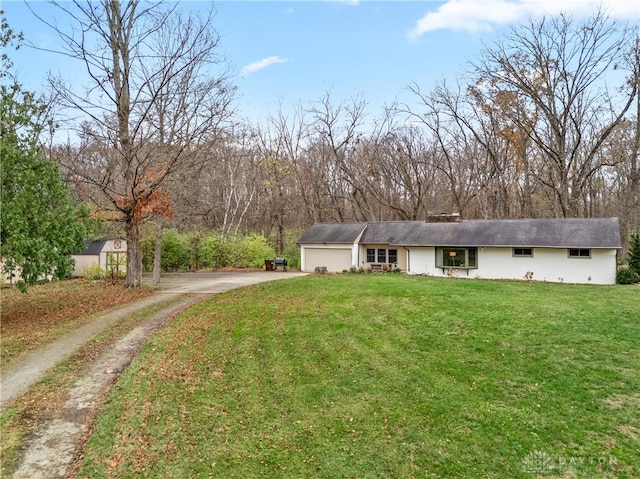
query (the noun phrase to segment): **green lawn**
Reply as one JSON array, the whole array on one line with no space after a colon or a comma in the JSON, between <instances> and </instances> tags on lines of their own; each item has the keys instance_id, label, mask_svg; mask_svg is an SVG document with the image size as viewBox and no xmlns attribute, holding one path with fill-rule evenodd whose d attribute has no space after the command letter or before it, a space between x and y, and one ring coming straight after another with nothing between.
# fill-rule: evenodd
<instances>
[{"instance_id":1,"label":"green lawn","mask_svg":"<svg viewBox=\"0 0 640 479\"><path fill-rule=\"evenodd\" d=\"M263 284L219 295L184 314L154 337L115 387L100 414L78 477L227 478L563 478L639 478L640 466L640 287L600 286L423 278L381 274L309 277Z\"/></svg>"}]
</instances>

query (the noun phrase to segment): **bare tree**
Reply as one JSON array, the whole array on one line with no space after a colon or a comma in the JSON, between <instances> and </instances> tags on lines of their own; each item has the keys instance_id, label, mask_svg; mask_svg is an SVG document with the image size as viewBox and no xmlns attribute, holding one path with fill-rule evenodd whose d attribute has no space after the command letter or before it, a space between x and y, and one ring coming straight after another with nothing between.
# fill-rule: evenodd
<instances>
[{"instance_id":1,"label":"bare tree","mask_svg":"<svg viewBox=\"0 0 640 479\"><path fill-rule=\"evenodd\" d=\"M264 149L270 143L272 149L277 150L277 156L286 163L290 173L290 185L297 187L296 196L298 210L300 202L304 207L304 217L317 221L322 218L322 209L321 192L326 178L324 169L308 155L309 144L311 140L310 125L306 123L305 111L302 105L297 105L290 115L286 115L281 106L275 116L269 118L268 130L257 128L256 135Z\"/></svg>"},{"instance_id":2,"label":"bare tree","mask_svg":"<svg viewBox=\"0 0 640 479\"><path fill-rule=\"evenodd\" d=\"M369 203L378 205L374 218L381 220L416 220L426 218L430 207L435 207L433 194L437 180L437 171L433 166L432 159L434 155L433 141L425 134L424 130L415 125L401 123L393 105L385 109L381 117L374 122L374 128L367 137L361 137L356 150L359 171Z\"/></svg>"},{"instance_id":3,"label":"bare tree","mask_svg":"<svg viewBox=\"0 0 640 479\"><path fill-rule=\"evenodd\" d=\"M253 227L252 216L256 208L260 186L259 161L260 156L249 131L240 124L226 129L224 133L211 141L200 145L194 153L194 158L187 167L182 169L171 179L169 188L174 201L176 217L173 224L183 230L217 230L223 238L231 236L236 237L241 230L245 231Z\"/></svg>"},{"instance_id":4,"label":"bare tree","mask_svg":"<svg viewBox=\"0 0 640 479\"><path fill-rule=\"evenodd\" d=\"M545 164L545 172L537 178L555 194L558 216L586 215L580 200L591 178L604 167L611 164L610 160L599 154L606 140L624 119L638 93L638 84L622 78L618 85L623 94L614 98L608 83L616 80L615 71L623 60L631 41L630 31L624 26L611 21L601 12L585 20L578 22L567 15L531 20L527 25L514 28L510 34L485 51L483 57L475 65L477 91L494 99L507 92L518 98L517 104L526 110L526 114L513 114L510 118L520 134L525 134L540 152Z\"/></svg>"},{"instance_id":5,"label":"bare tree","mask_svg":"<svg viewBox=\"0 0 640 479\"><path fill-rule=\"evenodd\" d=\"M420 107L417 111L405 105L400 111L408 114L409 121L419 124L431 135L435 142L435 147L430 161L432 166L437 169L447 185L449 202L440 200L439 206L445 210L459 212L467 216L467 210L483 186L488 174L484 173L487 156L473 129L463 119L467 113L463 106L465 100L459 89L455 91L450 89L444 84L437 87L429 94L423 93L416 84L409 88L417 96Z\"/></svg>"},{"instance_id":6,"label":"bare tree","mask_svg":"<svg viewBox=\"0 0 640 479\"><path fill-rule=\"evenodd\" d=\"M331 92L326 91L319 100L313 103L309 110L311 117L311 128L314 136L313 155L319 155L330 172L330 184L328 189L333 208L337 213L339 221L343 221L352 215L358 220L368 220L372 218L373 214L363 189L364 185L359 180L360 169L357 164L356 150L362 133L360 130L364 122L367 102L360 96L334 103L331 97ZM345 202L351 208L350 212L345 211Z\"/></svg>"},{"instance_id":7,"label":"bare tree","mask_svg":"<svg viewBox=\"0 0 640 479\"><path fill-rule=\"evenodd\" d=\"M123 222L128 244L126 287L141 286L142 273L141 224L159 213L166 214L171 208L166 182L191 157L197 145L208 140L230 113L230 103L233 93L225 70L219 68L222 61L217 55L219 39L213 27L213 14L183 16L178 10L178 2L166 9L162 3L146 3L137 1L103 0L99 2L53 3L72 21L74 27L67 31L49 23L65 44L63 53L82 62L92 82L83 91L70 87L61 79L51 79L51 84L66 106L86 118L85 131L102 145L101 158L88 166L79 160L88 150L81 150L79 157L61 159L63 166L103 196L95 204L109 204L117 219Z\"/></svg>"},{"instance_id":8,"label":"bare tree","mask_svg":"<svg viewBox=\"0 0 640 479\"><path fill-rule=\"evenodd\" d=\"M250 140L249 132L242 132L233 136L233 141L220 144L213 155L217 160L215 164L216 169L214 175L209 174L212 183L217 180L219 190L219 197L222 202L221 207L221 218L217 225L223 237L232 236L237 237L240 229L244 223L249 209L253 206L259 190L259 175L258 171L259 153Z\"/></svg>"},{"instance_id":9,"label":"bare tree","mask_svg":"<svg viewBox=\"0 0 640 479\"><path fill-rule=\"evenodd\" d=\"M629 74L629 84L635 84L636 93L634 109L627 120L621 123L616 140L611 142L613 149L613 154L621 160L617 164L619 187L618 191L618 213L622 218L623 244L626 253L626 241L629 233L640 233L640 94L637 90L640 86L640 38L636 29L636 38L628 53L625 64Z\"/></svg>"}]
</instances>

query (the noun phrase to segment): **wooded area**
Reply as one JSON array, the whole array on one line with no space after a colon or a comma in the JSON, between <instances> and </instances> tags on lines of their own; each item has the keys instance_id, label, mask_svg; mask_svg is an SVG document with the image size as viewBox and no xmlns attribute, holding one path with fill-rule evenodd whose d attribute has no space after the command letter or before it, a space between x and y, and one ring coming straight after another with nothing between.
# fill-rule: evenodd
<instances>
[{"instance_id":1,"label":"wooded area","mask_svg":"<svg viewBox=\"0 0 640 479\"><path fill-rule=\"evenodd\" d=\"M299 105L291 115L282 110L259 125L229 124L218 132L181 145L182 154L191 158L167 180L167 190L172 196L174 217L170 223L181 229L215 230L226 236L244 232L260 232L274 239L277 250L282 250L287 231L303 228L318 221L420 220L430 212L459 212L465 218L579 217L620 216L626 231L640 228L640 184L638 108L638 40L634 31L598 15L581 22L564 16L536 20L513 29L511 34L485 52L456 85L441 84L426 92L421 85L412 85L416 103L391 106L373 120L364 97L335 99L328 90L316 101ZM70 147L74 168L93 164L93 153L99 143L89 127L83 131L81 147ZM121 174L116 163L100 167L101 174L114 178ZM156 165L158 142L146 138L144 143ZM164 149L177 148L176 139L168 139Z\"/></svg>"},{"instance_id":2,"label":"wooded area","mask_svg":"<svg viewBox=\"0 0 640 479\"><path fill-rule=\"evenodd\" d=\"M51 84L62 106L83 113L85 119L78 131L79 142L52 146L47 150L51 159L58 163L73 195L92 206L95 216L119 222L131 248L129 286L139 285L141 224L150 220L185 231L215 231L224 238L252 232L266 235L279 253L303 230L314 222L424 220L429 213L458 212L465 218L620 217L624 240L631 232L640 230L640 42L637 28L615 21L600 12L583 20L564 15L534 19L516 27L472 60L455 84L409 85L415 102L390 104L383 112L370 112L366 97L336 98L327 90L316 101L300 102L292 111L283 107L257 125L238 120L233 111L234 87L222 61L215 56L218 39L213 15L205 19L183 16L157 5L143 9L135 2L81 3L70 15L88 34L82 38L57 30L71 55L83 62L96 83L81 97L65 86L64 79L52 79Z\"/></svg>"}]
</instances>

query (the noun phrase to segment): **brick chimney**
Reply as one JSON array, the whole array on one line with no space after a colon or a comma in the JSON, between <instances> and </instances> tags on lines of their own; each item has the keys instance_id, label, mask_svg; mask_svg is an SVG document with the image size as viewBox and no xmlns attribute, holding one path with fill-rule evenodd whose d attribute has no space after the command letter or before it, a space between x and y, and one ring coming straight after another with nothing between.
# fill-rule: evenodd
<instances>
[{"instance_id":1,"label":"brick chimney","mask_svg":"<svg viewBox=\"0 0 640 479\"><path fill-rule=\"evenodd\" d=\"M460 213L455 212L450 214L444 213L436 214L428 213L427 217L426 222L431 223L457 223L462 221L462 217L461 217Z\"/></svg>"}]
</instances>

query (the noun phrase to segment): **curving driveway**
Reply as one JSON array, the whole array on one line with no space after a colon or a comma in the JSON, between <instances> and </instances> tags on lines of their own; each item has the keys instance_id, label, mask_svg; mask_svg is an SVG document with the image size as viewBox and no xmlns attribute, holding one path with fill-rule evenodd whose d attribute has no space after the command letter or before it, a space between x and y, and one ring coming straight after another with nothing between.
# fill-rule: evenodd
<instances>
[{"instance_id":1,"label":"curving driveway","mask_svg":"<svg viewBox=\"0 0 640 479\"><path fill-rule=\"evenodd\" d=\"M61 360L70 356L92 337L98 334L123 317L173 297L198 295L196 298L186 298L178 304L183 307L190 306L210 295L241 287L268 281L278 280L306 275L306 273L286 272L199 272L195 273L174 273L162 275L160 283L155 287L159 290L152 296L114 309L99 315L93 321L49 344L7 369L0 378L0 410L4 408L9 401L23 392L40 378L50 368ZM151 286L152 280L150 275L144 275L143 284ZM162 312L169 313L169 308L165 308Z\"/></svg>"},{"instance_id":2,"label":"curving driveway","mask_svg":"<svg viewBox=\"0 0 640 479\"><path fill-rule=\"evenodd\" d=\"M36 434L37 438L28 448L20 466L14 475L13 479L50 479L67 477L74 462L82 451L83 440L89 432L94 411L119 374L126 368L152 333L168 322L179 313L217 293L262 282L298 277L307 274L294 272L208 272L204 273L180 273L163 275L158 286L158 292L152 296L97 316L95 320L38 351L13 367L1 377L1 404L3 408L10 403L10 399L19 395L38 379L57 362L69 356L91 338L125 316L171 298L177 298L177 302L173 302L133 328L129 333L88 366L86 373L73 387L59 416ZM150 284L151 277L144 277L143 284Z\"/></svg>"},{"instance_id":3,"label":"curving driveway","mask_svg":"<svg viewBox=\"0 0 640 479\"><path fill-rule=\"evenodd\" d=\"M160 292L169 293L182 293L213 294L223 292L228 290L258 283L307 275L307 273L274 271L272 272L258 271L248 272L217 272L169 273L162 274L158 287ZM150 274L143 277L143 284L148 285L152 285L152 278Z\"/></svg>"}]
</instances>

